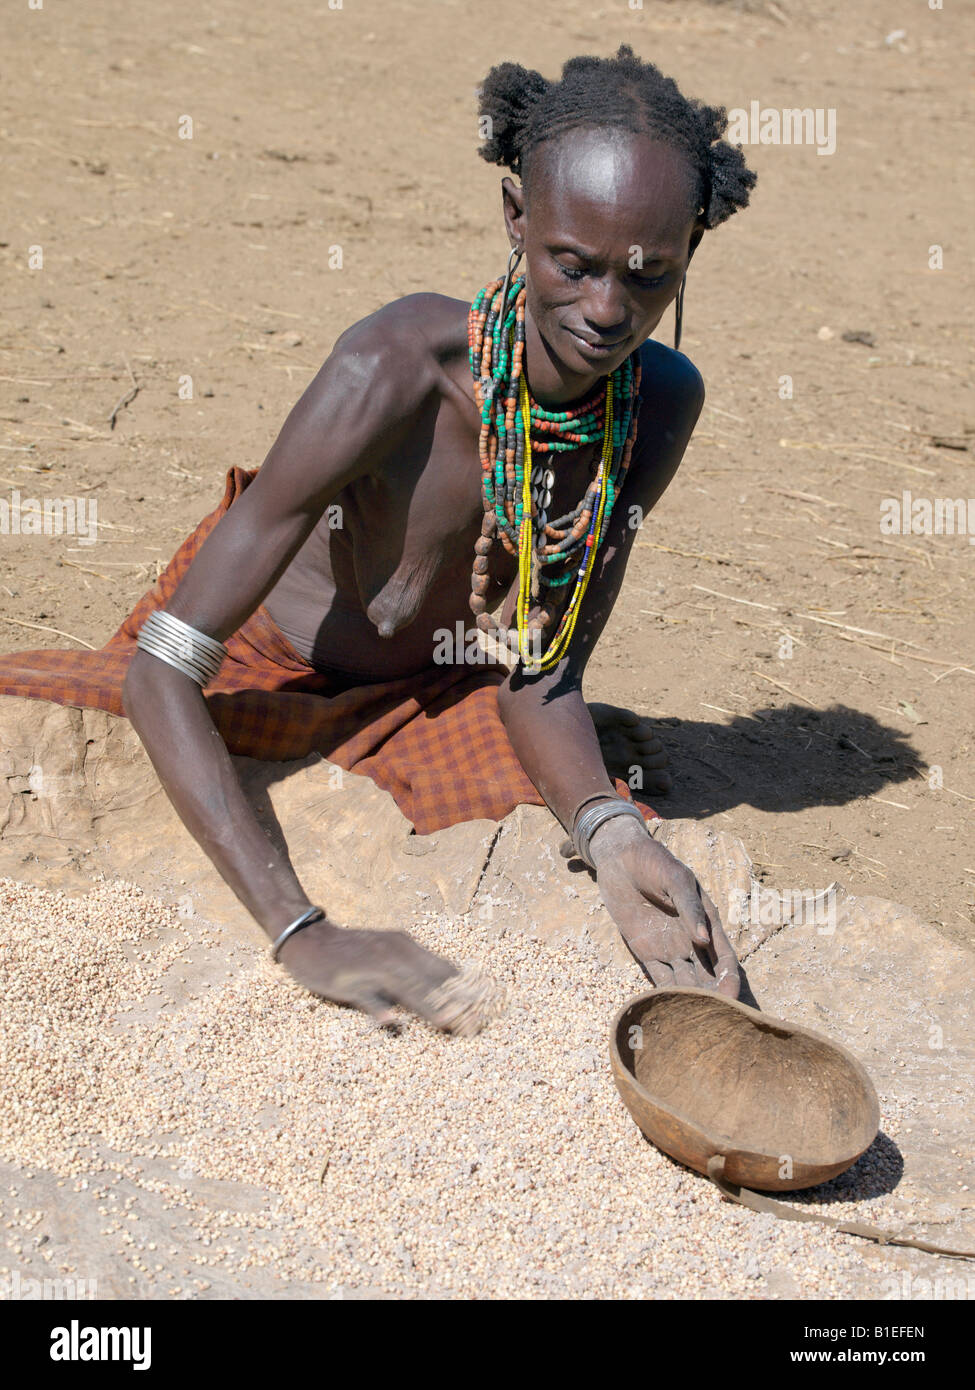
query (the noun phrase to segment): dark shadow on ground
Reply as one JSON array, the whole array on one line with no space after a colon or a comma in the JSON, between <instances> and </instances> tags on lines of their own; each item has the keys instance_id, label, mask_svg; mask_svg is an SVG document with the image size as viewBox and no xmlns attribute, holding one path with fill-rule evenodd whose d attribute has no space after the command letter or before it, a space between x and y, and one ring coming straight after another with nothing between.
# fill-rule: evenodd
<instances>
[{"instance_id":1,"label":"dark shadow on ground","mask_svg":"<svg viewBox=\"0 0 975 1390\"><path fill-rule=\"evenodd\" d=\"M900 1150L891 1138L881 1130L868 1150L848 1170L826 1183L802 1190L765 1192L761 1189L753 1189L777 1201L798 1207L813 1205L840 1205L886 1195L895 1190L901 1181L904 1165ZM859 1219L855 1214L840 1211L832 1214L838 1218ZM666 1155L676 1169L686 1169L687 1165ZM652 1145L652 1141L644 1136L645 1143Z\"/></svg>"},{"instance_id":2,"label":"dark shadow on ground","mask_svg":"<svg viewBox=\"0 0 975 1390\"><path fill-rule=\"evenodd\" d=\"M903 1157L896 1143L881 1130L865 1153L845 1172L825 1183L795 1192L775 1192L767 1195L796 1205L836 1205L886 1195L895 1190L902 1179L904 1167Z\"/></svg>"},{"instance_id":3,"label":"dark shadow on ground","mask_svg":"<svg viewBox=\"0 0 975 1390\"><path fill-rule=\"evenodd\" d=\"M674 787L666 797L632 788L634 798L652 803L666 818L704 818L744 805L774 812L790 812L817 806L839 806L924 774L925 765L910 743L908 734L884 724L863 711L839 705L820 710L793 704L777 708L763 707L725 723L652 718L669 757Z\"/></svg>"}]
</instances>

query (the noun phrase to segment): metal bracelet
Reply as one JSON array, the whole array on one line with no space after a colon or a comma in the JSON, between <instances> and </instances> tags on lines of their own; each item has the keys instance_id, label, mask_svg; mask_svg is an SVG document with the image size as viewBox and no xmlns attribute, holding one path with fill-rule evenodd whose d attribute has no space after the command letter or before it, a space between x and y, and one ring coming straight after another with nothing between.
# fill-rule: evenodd
<instances>
[{"instance_id":1,"label":"metal bracelet","mask_svg":"<svg viewBox=\"0 0 975 1390\"><path fill-rule=\"evenodd\" d=\"M302 928L326 917L324 910L320 907L312 907L293 922L279 935L270 948L271 959L276 962L281 948L289 938Z\"/></svg>"},{"instance_id":2,"label":"metal bracelet","mask_svg":"<svg viewBox=\"0 0 975 1390\"><path fill-rule=\"evenodd\" d=\"M592 802L614 802L620 799L617 792L600 791L592 793L580 801L574 808L567 823L571 835L582 810Z\"/></svg>"},{"instance_id":3,"label":"metal bracelet","mask_svg":"<svg viewBox=\"0 0 975 1390\"><path fill-rule=\"evenodd\" d=\"M201 654L220 660L226 655L227 649L225 645L216 639L202 632L165 610L156 609L142 627L150 630L157 629L161 632L170 632L176 638L191 641Z\"/></svg>"},{"instance_id":4,"label":"metal bracelet","mask_svg":"<svg viewBox=\"0 0 975 1390\"><path fill-rule=\"evenodd\" d=\"M619 815L630 815L636 817L645 828L644 817L638 807L632 802L621 799L604 802L584 812L573 832L573 840L577 854L591 869L595 870L595 865L590 855L590 842L595 831L608 820Z\"/></svg>"},{"instance_id":5,"label":"metal bracelet","mask_svg":"<svg viewBox=\"0 0 975 1390\"><path fill-rule=\"evenodd\" d=\"M165 662L187 676L203 688L215 677L227 653L226 646L165 611L155 610L143 624L137 639L137 647Z\"/></svg>"}]
</instances>

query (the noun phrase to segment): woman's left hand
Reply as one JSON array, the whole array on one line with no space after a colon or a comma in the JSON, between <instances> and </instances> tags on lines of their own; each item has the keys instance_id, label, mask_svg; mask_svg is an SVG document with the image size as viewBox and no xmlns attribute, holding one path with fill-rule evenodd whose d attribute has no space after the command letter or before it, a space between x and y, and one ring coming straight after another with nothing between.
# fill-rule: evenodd
<instances>
[{"instance_id":1,"label":"woman's left hand","mask_svg":"<svg viewBox=\"0 0 975 1390\"><path fill-rule=\"evenodd\" d=\"M629 817L617 816L600 826L590 840L589 853L594 863L601 897L633 954L645 968L655 986L690 986L712 990L736 998L741 985L736 955L723 930L717 910L690 870Z\"/></svg>"}]
</instances>

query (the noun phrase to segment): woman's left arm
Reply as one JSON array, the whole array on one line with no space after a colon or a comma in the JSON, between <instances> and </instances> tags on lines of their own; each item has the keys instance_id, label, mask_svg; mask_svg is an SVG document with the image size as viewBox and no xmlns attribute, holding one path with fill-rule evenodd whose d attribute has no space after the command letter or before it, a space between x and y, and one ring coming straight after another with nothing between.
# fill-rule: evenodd
<instances>
[{"instance_id":1,"label":"woman's left arm","mask_svg":"<svg viewBox=\"0 0 975 1390\"><path fill-rule=\"evenodd\" d=\"M519 665L499 690L499 712L518 758L543 799L571 835L574 809L591 796L617 797L581 687L587 661L613 610L640 521L654 506L675 475L704 403L704 385L699 373L685 357L653 343L645 345L640 421L634 454L580 610L569 651L550 672L527 677ZM628 944L657 985L676 983L708 987L736 997L739 988L737 963L716 911L691 872L629 817L617 817L600 827L589 842L601 895Z\"/></svg>"}]
</instances>

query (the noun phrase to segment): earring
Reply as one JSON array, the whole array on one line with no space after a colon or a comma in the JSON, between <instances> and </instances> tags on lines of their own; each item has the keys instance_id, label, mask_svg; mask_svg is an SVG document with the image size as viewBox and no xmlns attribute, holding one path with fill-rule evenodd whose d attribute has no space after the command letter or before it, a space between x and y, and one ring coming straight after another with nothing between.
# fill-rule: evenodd
<instances>
[{"instance_id":1,"label":"earring","mask_svg":"<svg viewBox=\"0 0 975 1390\"><path fill-rule=\"evenodd\" d=\"M684 297L686 284L686 270L677 295L675 306L675 318L674 349L678 350L681 341Z\"/></svg>"},{"instance_id":2,"label":"earring","mask_svg":"<svg viewBox=\"0 0 975 1390\"><path fill-rule=\"evenodd\" d=\"M509 255L500 304L500 321L503 322L506 316L507 302L511 282L524 254L523 248L513 247Z\"/></svg>"}]
</instances>

